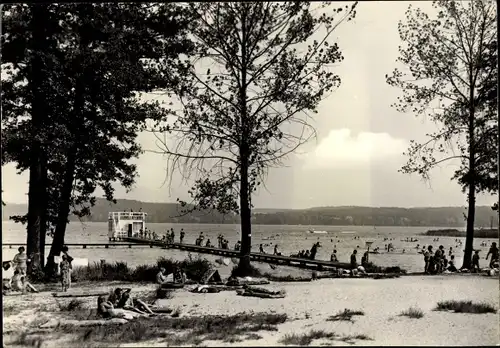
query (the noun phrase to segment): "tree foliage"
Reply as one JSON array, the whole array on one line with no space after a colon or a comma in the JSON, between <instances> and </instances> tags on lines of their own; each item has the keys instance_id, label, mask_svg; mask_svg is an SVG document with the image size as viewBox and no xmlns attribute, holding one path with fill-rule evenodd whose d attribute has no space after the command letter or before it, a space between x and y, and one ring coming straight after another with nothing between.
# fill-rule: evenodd
<instances>
[{"instance_id":1,"label":"tree foliage","mask_svg":"<svg viewBox=\"0 0 500 348\"><path fill-rule=\"evenodd\" d=\"M45 91L50 102L47 122L43 130L34 134L31 113L30 90L32 83L29 78L33 50L29 47L33 33L28 24L37 6L11 5L4 21L2 40L5 53L2 62L11 71L3 83L2 95L4 106L3 132L8 136L3 140L2 163L15 162L19 172L29 169L32 138L39 137L47 156L48 190L46 219L50 230L56 232L59 249L64 241L64 232L71 206L73 215L84 216L90 214L90 207L95 204L94 190L101 188L107 200L114 201L113 183L117 182L128 189L132 187L137 174L135 165L128 161L141 153L141 148L136 141L138 133L144 129L146 119L157 119L164 114L158 103L141 101L139 92L149 92L158 88L168 89L177 78L171 66L181 53L189 50L190 44L186 37L186 19L181 8L172 4L155 5L138 3L130 4L49 4L44 24L49 28L51 45L43 52L37 52L47 61L53 62ZM14 217L15 221L25 222L27 216Z\"/></svg>"},{"instance_id":2,"label":"tree foliage","mask_svg":"<svg viewBox=\"0 0 500 348\"><path fill-rule=\"evenodd\" d=\"M497 180L491 169L496 165L498 132L496 112L497 58L496 50L497 30L496 8L493 2L485 0L476 0L464 3L457 1L436 1L432 4L438 14L434 19L420 9L409 6L405 22L400 22L398 28L401 40L406 44L401 48L398 62L405 66L404 70L395 69L391 76L387 76L387 83L403 90L403 95L394 106L401 112L411 112L419 116L425 116L438 125L439 129L435 132L427 135L428 140L421 143L412 141L406 154L409 158L407 163L401 170L405 173L417 173L428 179L431 168L451 159L458 159L461 165L454 174L453 179L457 181L468 194L469 208L467 216L467 238L464 261L464 267L469 267L472 248L474 217L475 193L485 191L494 192L498 190Z\"/></svg>"},{"instance_id":3,"label":"tree foliage","mask_svg":"<svg viewBox=\"0 0 500 348\"><path fill-rule=\"evenodd\" d=\"M171 171L181 170L187 177L196 172L197 178L190 194L199 209L211 208L223 212L238 212L241 217L242 241L242 256L248 255L251 247L250 213L252 195L263 181L268 168L281 165L284 158L316 134L310 121L320 101L341 83L334 71L334 65L343 59L340 49L331 39L338 25L354 17L356 4L335 8L328 2L315 7L309 2L204 3L187 4L193 19L190 31L195 41L195 55L183 65L184 77L174 94L182 108L166 126L157 124L156 131L168 133L169 142L157 134L161 153L168 154ZM175 141L175 146L168 145Z\"/></svg>"}]
</instances>

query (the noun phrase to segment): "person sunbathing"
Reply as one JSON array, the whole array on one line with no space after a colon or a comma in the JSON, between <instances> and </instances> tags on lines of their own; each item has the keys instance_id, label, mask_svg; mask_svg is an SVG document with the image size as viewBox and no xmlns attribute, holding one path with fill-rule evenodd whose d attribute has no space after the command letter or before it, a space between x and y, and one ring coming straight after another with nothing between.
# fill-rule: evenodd
<instances>
[{"instance_id":1,"label":"person sunbathing","mask_svg":"<svg viewBox=\"0 0 500 348\"><path fill-rule=\"evenodd\" d=\"M114 292L114 296L110 296L110 302L113 304L114 308L123 309L132 311L136 312L140 314L155 314L146 303L139 299L134 299L131 295L131 289L126 289L116 288Z\"/></svg>"},{"instance_id":2,"label":"person sunbathing","mask_svg":"<svg viewBox=\"0 0 500 348\"><path fill-rule=\"evenodd\" d=\"M129 320L142 316L141 314L131 311L125 309L115 308L111 301L107 300L105 296L99 296L97 303L97 310L98 314L105 318L119 318Z\"/></svg>"}]
</instances>

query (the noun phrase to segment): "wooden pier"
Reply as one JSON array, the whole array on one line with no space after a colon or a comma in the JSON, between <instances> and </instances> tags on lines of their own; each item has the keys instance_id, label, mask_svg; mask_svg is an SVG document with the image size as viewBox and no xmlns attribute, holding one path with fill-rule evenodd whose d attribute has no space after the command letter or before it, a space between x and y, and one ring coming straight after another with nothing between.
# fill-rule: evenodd
<instances>
[{"instance_id":1,"label":"wooden pier","mask_svg":"<svg viewBox=\"0 0 500 348\"><path fill-rule=\"evenodd\" d=\"M191 252L216 255L229 258L241 258L240 252L235 250L198 246L193 244L175 243L168 244L160 240L151 240L132 237L127 237L118 242L100 243L72 243L64 244L71 248L80 248L84 249L91 248L112 248L159 247L171 249L176 249ZM293 257L281 256L270 254L252 252L250 255L250 260L272 264L284 265L301 268L312 269L350 268L350 263L323 261L325 260L313 260ZM2 248L7 248L12 249L13 247L26 246L24 243L2 243ZM48 244L46 248L51 247Z\"/></svg>"},{"instance_id":2,"label":"wooden pier","mask_svg":"<svg viewBox=\"0 0 500 348\"><path fill-rule=\"evenodd\" d=\"M302 268L313 269L346 268L350 268L350 264L348 263L324 261L325 260L313 260L293 257L281 256L270 254L251 252L250 257L251 261L263 262L273 264L285 265ZM153 245L161 247L199 253L217 255L230 258L240 258L241 256L240 252L235 250L198 246L193 244L175 243L168 244L162 241L154 241L137 238L125 238L126 241L130 242L141 243L145 245Z\"/></svg>"},{"instance_id":3,"label":"wooden pier","mask_svg":"<svg viewBox=\"0 0 500 348\"><path fill-rule=\"evenodd\" d=\"M64 245L73 248L80 248L84 249L91 248L107 248L105 249L114 248L122 248L143 247L141 248L148 247L152 248L156 245L151 243L150 244L129 243L111 242L109 243L69 243ZM26 247L26 243L2 243L2 248L7 248L11 249L15 247L19 247L22 246ZM50 248L50 244L45 246L46 248Z\"/></svg>"}]
</instances>

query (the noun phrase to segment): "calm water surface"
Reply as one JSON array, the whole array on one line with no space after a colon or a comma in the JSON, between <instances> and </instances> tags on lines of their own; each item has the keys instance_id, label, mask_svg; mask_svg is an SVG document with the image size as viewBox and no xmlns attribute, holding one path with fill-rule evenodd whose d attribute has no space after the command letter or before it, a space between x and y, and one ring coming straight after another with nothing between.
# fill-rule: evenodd
<instances>
[{"instance_id":1,"label":"calm water surface","mask_svg":"<svg viewBox=\"0 0 500 348\"><path fill-rule=\"evenodd\" d=\"M266 252L272 253L275 243L285 256L303 249L310 249L314 242L320 241L322 245L316 259L328 260L334 247L336 247L339 261L349 262L349 257L353 250L359 246L359 259L366 248L365 241L373 241L371 248L380 247L381 251L388 242L383 237L394 239L391 242L396 249L395 253L381 254L370 254L370 261L382 266L399 266L409 271L415 272L423 270L423 256L417 253L416 245L420 243L420 249L430 244L436 248L442 244L447 252L451 246L455 252L456 265L461 265L463 247L458 247L454 237L439 237L439 242L433 242L433 237L419 235L433 227L384 227L358 226L302 226L280 225L252 225L252 250L258 252L260 244L263 244ZM188 254L183 251L142 247L104 249L106 248L91 248L83 249L74 247L71 251L72 257L87 258L91 262L99 262L102 258L109 262L118 261L125 261L131 266L155 262L159 256L181 258ZM218 233L222 233L229 241L231 247L240 238L239 225L149 223L147 227L161 235L167 230L174 227L177 242L181 227L186 232L185 243L193 243L201 231L216 245ZM86 223L72 222L67 226L66 243L108 243L107 223L96 222ZM11 221L2 221L2 243L26 243L26 231L24 227ZM2 260L11 260L17 250L4 247ZM311 228L320 231L327 231L327 234L311 234L306 231ZM493 240L478 239L474 242L478 248L481 241L487 241L489 246ZM484 247L481 254L482 263L486 265L484 258L488 248ZM417 238L418 242L404 242L407 237ZM342 231L356 232L352 234L343 234ZM47 243L50 247L51 238L47 238ZM360 239L353 239L357 235ZM207 256L210 260L214 256ZM460 239L465 243L465 238Z\"/></svg>"}]
</instances>

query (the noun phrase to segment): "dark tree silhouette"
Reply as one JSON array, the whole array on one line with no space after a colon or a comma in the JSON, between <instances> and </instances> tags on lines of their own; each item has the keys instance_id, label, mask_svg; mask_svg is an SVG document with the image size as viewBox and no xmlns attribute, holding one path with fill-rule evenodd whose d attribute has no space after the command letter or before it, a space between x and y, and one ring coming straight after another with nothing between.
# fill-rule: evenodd
<instances>
[{"instance_id":1,"label":"dark tree silhouette","mask_svg":"<svg viewBox=\"0 0 500 348\"><path fill-rule=\"evenodd\" d=\"M44 171L46 195L46 204L30 199L30 206L43 206L45 212L40 214L45 222L39 233L44 239L46 223L54 237L48 261L52 265L54 256L60 253L70 212L80 216L88 215L95 201L94 192L99 186L108 200L113 201L113 183L117 181L127 188L132 188L136 174L136 167L127 161L141 154L141 148L136 142L137 133L144 128L146 119L159 119L163 111L157 103L143 103L136 92L149 92L157 88L169 89L176 79L171 63L191 46L186 37L186 19L181 8L173 4L111 4L53 4L45 7L44 26L53 29L52 36L55 42L52 48L39 54L53 62L51 74L58 76L45 82L51 91L46 123L50 127L40 127L37 131L43 138ZM35 86L25 75L33 67L25 62L28 51L29 38L35 35L31 28L26 28L22 23L36 16L37 6L12 5L9 9L9 15L3 33L5 47L18 54L8 54L2 63L9 63L14 67L2 93L7 105L7 121L4 128L8 135L2 155L2 164L13 160L20 171L30 168L26 152L33 151L34 106L28 100L29 92L26 87ZM26 216L14 218L22 222L26 221ZM39 247L43 251L43 240ZM34 238L29 234L28 241Z\"/></svg>"},{"instance_id":2,"label":"dark tree silhouette","mask_svg":"<svg viewBox=\"0 0 500 348\"><path fill-rule=\"evenodd\" d=\"M470 2L450 1L435 1L433 4L437 11L436 19L417 8L409 7L406 16L406 22L400 22L398 30L404 46L400 48L400 56L398 62L405 66L404 70L395 69L391 76L387 76L387 82L391 85L402 89L403 95L394 106L401 112L411 112L419 116L426 116L441 127L438 132L427 134L428 141L421 143L412 142L407 153L409 160L401 171L405 173L417 173L425 178L429 178L429 171L439 164L452 159L460 159L461 166L452 178L461 184L468 197L467 232L463 268L470 268L473 246L476 193L483 191L495 191L499 187L490 179L492 163L496 163L497 135L496 112L492 112L492 104L496 104L496 92L493 98L490 92L492 84L496 86L497 66L492 47L496 47L497 31L496 7L494 2L483 0Z\"/></svg>"},{"instance_id":3,"label":"dark tree silhouette","mask_svg":"<svg viewBox=\"0 0 500 348\"><path fill-rule=\"evenodd\" d=\"M334 72L333 64L343 60L339 47L330 40L338 25L354 17L356 4L334 9L332 4L313 4L305 2L204 3L187 4L193 18L191 31L196 46L194 59L184 65L184 77L175 93L181 108L168 123L155 127L160 153L168 155L170 172L180 170L187 177L193 174L199 175L190 193L198 209L215 209L221 212L239 213L241 220L241 258L238 269L241 275L250 271L251 233L251 197L261 183L268 168L281 165L283 159L316 134L310 120L320 101L340 83L340 78ZM160 134L165 131L176 144L173 148Z\"/></svg>"}]
</instances>

